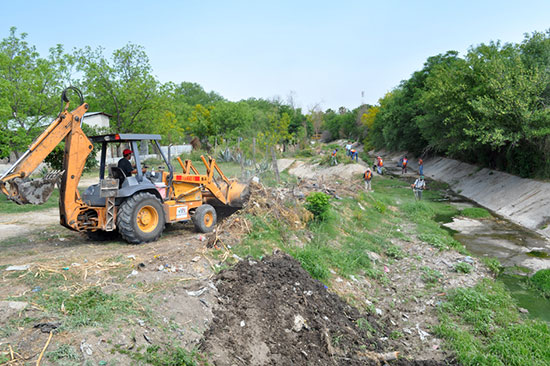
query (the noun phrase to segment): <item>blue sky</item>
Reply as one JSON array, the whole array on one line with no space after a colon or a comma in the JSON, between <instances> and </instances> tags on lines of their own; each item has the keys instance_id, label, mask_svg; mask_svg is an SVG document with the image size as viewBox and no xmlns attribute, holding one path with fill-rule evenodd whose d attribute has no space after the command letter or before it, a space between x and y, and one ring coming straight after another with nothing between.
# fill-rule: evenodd
<instances>
[{"instance_id":1,"label":"blue sky","mask_svg":"<svg viewBox=\"0 0 550 366\"><path fill-rule=\"evenodd\" d=\"M208 91L213 90L230 100L279 97L285 101L291 94L296 105L306 110L317 104L323 108L356 107L363 102L372 104L422 66L426 58L452 49L464 54L470 46L492 41L521 42L525 33L550 29L550 1L402 1L213 1L135 1L97 0L85 2L61 1L0 0L0 38L8 37L10 26L16 26L19 32L28 32L27 42L36 46L42 56L46 56L49 48L61 42L67 51L85 46L104 46L106 55L130 42L144 46L156 76L163 82L198 82Z\"/></svg>"}]
</instances>

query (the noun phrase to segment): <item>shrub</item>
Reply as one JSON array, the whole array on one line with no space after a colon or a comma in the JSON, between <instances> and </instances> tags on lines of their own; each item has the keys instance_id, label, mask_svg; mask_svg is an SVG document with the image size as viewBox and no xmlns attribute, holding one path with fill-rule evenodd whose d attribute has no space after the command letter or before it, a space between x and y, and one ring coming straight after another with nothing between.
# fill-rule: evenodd
<instances>
[{"instance_id":1,"label":"shrub","mask_svg":"<svg viewBox=\"0 0 550 366\"><path fill-rule=\"evenodd\" d=\"M473 268L471 265L465 262L460 262L454 265L454 269L458 272L464 273L466 274L471 272Z\"/></svg>"},{"instance_id":2,"label":"shrub","mask_svg":"<svg viewBox=\"0 0 550 366\"><path fill-rule=\"evenodd\" d=\"M315 220L321 221L326 218L330 207L330 196L324 193L320 192L313 192L307 196L305 205L306 209L313 213Z\"/></svg>"}]
</instances>

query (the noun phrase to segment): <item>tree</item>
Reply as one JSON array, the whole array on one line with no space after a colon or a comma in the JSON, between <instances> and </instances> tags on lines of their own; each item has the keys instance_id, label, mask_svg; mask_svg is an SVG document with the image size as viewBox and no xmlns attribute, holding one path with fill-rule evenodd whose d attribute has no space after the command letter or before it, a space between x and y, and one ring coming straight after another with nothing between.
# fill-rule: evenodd
<instances>
[{"instance_id":1,"label":"tree","mask_svg":"<svg viewBox=\"0 0 550 366\"><path fill-rule=\"evenodd\" d=\"M114 51L110 61L103 56L103 47L92 50L89 46L76 52L78 60L78 70L85 74L81 85L92 109L99 108L103 111L112 115L111 126L117 132L150 132L151 122L146 116L148 111L156 106L154 99L158 92L158 82L152 75L148 57L143 47L130 43L122 48Z\"/></svg>"},{"instance_id":2,"label":"tree","mask_svg":"<svg viewBox=\"0 0 550 366\"><path fill-rule=\"evenodd\" d=\"M25 150L34 137L38 135L43 126L48 125L59 110L60 104L59 98L63 87L63 72L68 64L63 64L59 61L64 59L62 46L50 50L50 59L41 58L35 47L30 45L25 40L28 34L22 33L17 36L15 27L11 27L9 37L3 39L0 44L0 157L8 156L11 151L18 152Z\"/></svg>"}]
</instances>

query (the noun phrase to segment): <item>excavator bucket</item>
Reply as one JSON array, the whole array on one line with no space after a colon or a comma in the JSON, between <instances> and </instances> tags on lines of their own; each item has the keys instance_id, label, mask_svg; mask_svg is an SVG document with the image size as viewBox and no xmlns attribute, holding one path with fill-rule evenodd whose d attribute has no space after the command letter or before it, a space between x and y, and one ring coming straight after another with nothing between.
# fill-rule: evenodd
<instances>
[{"instance_id":1,"label":"excavator bucket","mask_svg":"<svg viewBox=\"0 0 550 366\"><path fill-rule=\"evenodd\" d=\"M227 193L227 199L229 207L241 208L245 205L248 200L250 196L250 190L248 185L236 181L230 183Z\"/></svg>"},{"instance_id":2,"label":"excavator bucket","mask_svg":"<svg viewBox=\"0 0 550 366\"><path fill-rule=\"evenodd\" d=\"M62 171L55 171L49 173L42 178L34 179L31 180L27 179L15 178L9 182L17 193L9 197L12 200L19 204L32 204L37 205L45 203L49 198L63 173Z\"/></svg>"}]
</instances>

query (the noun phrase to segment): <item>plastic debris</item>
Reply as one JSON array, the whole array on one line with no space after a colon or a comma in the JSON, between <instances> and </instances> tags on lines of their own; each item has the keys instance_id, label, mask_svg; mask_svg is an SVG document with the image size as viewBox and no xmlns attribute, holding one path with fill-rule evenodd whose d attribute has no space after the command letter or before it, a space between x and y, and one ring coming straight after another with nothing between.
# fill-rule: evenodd
<instances>
[{"instance_id":1,"label":"plastic debris","mask_svg":"<svg viewBox=\"0 0 550 366\"><path fill-rule=\"evenodd\" d=\"M132 272L126 277L128 278L132 276L136 276L138 273L138 271L136 270L132 270Z\"/></svg>"},{"instance_id":2,"label":"plastic debris","mask_svg":"<svg viewBox=\"0 0 550 366\"><path fill-rule=\"evenodd\" d=\"M200 296L206 292L208 288L206 287L205 287L201 289L196 291L186 291L189 296L196 296L196 297Z\"/></svg>"},{"instance_id":3,"label":"plastic debris","mask_svg":"<svg viewBox=\"0 0 550 366\"><path fill-rule=\"evenodd\" d=\"M29 269L30 267L29 263L24 265L16 265L10 266L5 269L7 271L24 271Z\"/></svg>"},{"instance_id":4,"label":"plastic debris","mask_svg":"<svg viewBox=\"0 0 550 366\"><path fill-rule=\"evenodd\" d=\"M240 326L243 327L247 324L245 322L243 319L240 323Z\"/></svg>"},{"instance_id":5,"label":"plastic debris","mask_svg":"<svg viewBox=\"0 0 550 366\"><path fill-rule=\"evenodd\" d=\"M201 258L201 256L197 256L195 257L190 261L194 262L198 262Z\"/></svg>"},{"instance_id":6,"label":"plastic debris","mask_svg":"<svg viewBox=\"0 0 550 366\"><path fill-rule=\"evenodd\" d=\"M416 325L416 329L420 337L421 341L425 341L426 339L429 335L429 333L420 329L418 322Z\"/></svg>"},{"instance_id":7,"label":"plastic debris","mask_svg":"<svg viewBox=\"0 0 550 366\"><path fill-rule=\"evenodd\" d=\"M34 292L38 292L42 290L43 289L39 286L34 287L31 291Z\"/></svg>"}]
</instances>

